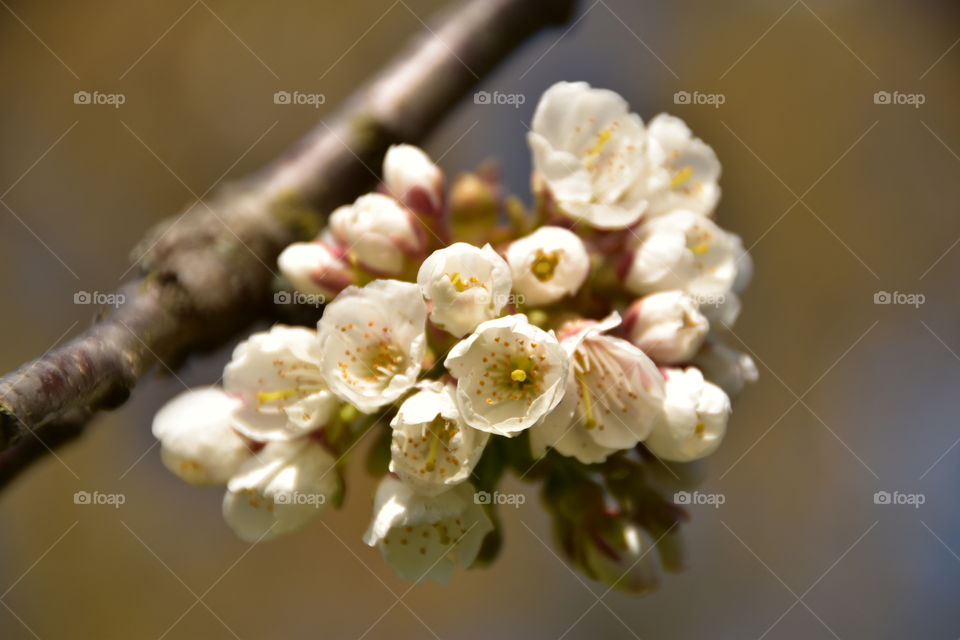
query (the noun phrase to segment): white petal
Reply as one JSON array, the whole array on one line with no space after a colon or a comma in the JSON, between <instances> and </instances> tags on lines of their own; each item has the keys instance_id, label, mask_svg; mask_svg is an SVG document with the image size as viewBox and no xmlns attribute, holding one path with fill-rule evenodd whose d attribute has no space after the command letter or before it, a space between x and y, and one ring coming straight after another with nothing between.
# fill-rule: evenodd
<instances>
[{"instance_id":1,"label":"white petal","mask_svg":"<svg viewBox=\"0 0 960 640\"><path fill-rule=\"evenodd\" d=\"M406 144L390 146L385 156L383 166L383 176L384 184L390 194L399 201L415 208L408 199L415 201L414 191L419 190L427 197L434 211L438 210L442 205L442 193L443 175L438 166L418 147Z\"/></svg>"},{"instance_id":2,"label":"white petal","mask_svg":"<svg viewBox=\"0 0 960 640\"><path fill-rule=\"evenodd\" d=\"M649 450L662 459L681 462L685 462L705 457L717 449L724 435L731 410L729 398L720 388L704 380L700 371L692 366L685 370L677 369L666 369L667 380L665 389L664 420L656 426L644 443Z\"/></svg>"},{"instance_id":3,"label":"white petal","mask_svg":"<svg viewBox=\"0 0 960 640\"><path fill-rule=\"evenodd\" d=\"M267 332L255 333L235 349L232 360L224 369L224 389L241 401L233 413L236 428L252 439L262 441L298 438L324 425L338 408L337 398L328 390L320 369L320 345L316 331L309 329L276 325Z\"/></svg>"},{"instance_id":4,"label":"white petal","mask_svg":"<svg viewBox=\"0 0 960 640\"><path fill-rule=\"evenodd\" d=\"M490 435L466 425L460 418L454 397L455 387L433 382L404 401L391 423L393 432L391 449L392 459L389 469L420 494L435 495L467 480L481 456Z\"/></svg>"},{"instance_id":5,"label":"white petal","mask_svg":"<svg viewBox=\"0 0 960 640\"><path fill-rule=\"evenodd\" d=\"M296 441L268 443L255 457L248 461L230 481L223 502L223 514L227 523L238 537L248 542L267 540L299 530L321 514L339 489L334 457L315 440L301 439Z\"/></svg>"},{"instance_id":6,"label":"white petal","mask_svg":"<svg viewBox=\"0 0 960 640\"><path fill-rule=\"evenodd\" d=\"M530 324L525 315L518 314L488 321L480 325L475 332L454 347L445 360L445 366L457 380L457 403L464 421L474 428L500 435L513 436L530 427L560 403L565 388L569 364L568 356L554 335Z\"/></svg>"},{"instance_id":7,"label":"white petal","mask_svg":"<svg viewBox=\"0 0 960 640\"><path fill-rule=\"evenodd\" d=\"M645 194L631 188L647 170L645 159L646 136L641 119L630 112L624 99L612 91L591 88L585 83L560 82L554 85L543 94L537 107L528 139L532 150L535 173L546 185L561 211L597 227L607 229L623 228L637 221L646 206Z\"/></svg>"},{"instance_id":8,"label":"white petal","mask_svg":"<svg viewBox=\"0 0 960 640\"><path fill-rule=\"evenodd\" d=\"M398 274L403 271L406 255L420 251L423 247L423 239L411 214L392 198L381 194L372 193L360 197L353 204L340 207L331 214L329 224L338 241L365 267L377 273Z\"/></svg>"},{"instance_id":9,"label":"white petal","mask_svg":"<svg viewBox=\"0 0 960 640\"><path fill-rule=\"evenodd\" d=\"M627 313L627 324L630 341L651 357L655 362L663 364L673 364L689 361L697 351L704 340L710 328L710 323L701 311L696 300L684 292L675 290L649 295L635 302Z\"/></svg>"},{"instance_id":10,"label":"white petal","mask_svg":"<svg viewBox=\"0 0 960 640\"><path fill-rule=\"evenodd\" d=\"M580 399L574 375L571 371L564 397L556 408L530 429L530 444L532 453L537 459L545 455L547 447L552 448L562 455L575 458L585 464L599 463L618 450L599 445L588 430L584 428L584 421L578 410Z\"/></svg>"},{"instance_id":11,"label":"white petal","mask_svg":"<svg viewBox=\"0 0 960 640\"><path fill-rule=\"evenodd\" d=\"M505 255L512 271L514 290L521 296L524 304L537 305L549 304L576 293L585 281L590 269L590 259L582 240L575 234L564 228L544 225L531 234L515 241L509 247Z\"/></svg>"},{"instance_id":12,"label":"white petal","mask_svg":"<svg viewBox=\"0 0 960 640\"><path fill-rule=\"evenodd\" d=\"M736 276L734 247L728 234L710 220L691 211L677 210L645 223L640 229L632 263L626 277L626 286L632 292L641 295L675 289L682 290L699 299L721 296L730 291Z\"/></svg>"},{"instance_id":13,"label":"white petal","mask_svg":"<svg viewBox=\"0 0 960 640\"><path fill-rule=\"evenodd\" d=\"M495 318L508 301L511 287L510 266L487 244L482 249L465 243L455 243L430 255L424 262L418 273L417 282L424 295L432 304L430 318L433 323L457 337L461 337L476 328L481 322Z\"/></svg>"},{"instance_id":14,"label":"white petal","mask_svg":"<svg viewBox=\"0 0 960 640\"><path fill-rule=\"evenodd\" d=\"M721 165L713 149L701 140L695 137L685 123L679 118L665 114L660 114L651 120L647 130L651 146L659 148L658 153L663 157L666 179L657 178L662 189L651 188L650 204L646 214L649 219L677 209L687 209L704 216L712 214L720 196L718 182L721 171Z\"/></svg>"},{"instance_id":15,"label":"white petal","mask_svg":"<svg viewBox=\"0 0 960 640\"><path fill-rule=\"evenodd\" d=\"M289 245L278 257L278 266L283 275L287 277L296 290L303 293L331 297L350 284L352 280L348 265L335 255L334 251L326 245L318 242L301 242Z\"/></svg>"},{"instance_id":16,"label":"white petal","mask_svg":"<svg viewBox=\"0 0 960 640\"><path fill-rule=\"evenodd\" d=\"M238 402L216 387L201 387L182 393L167 403L157 412L152 425L153 435L161 442L161 459L169 470L191 484L225 484L230 477L252 454L248 444L232 427L231 412Z\"/></svg>"},{"instance_id":17,"label":"white petal","mask_svg":"<svg viewBox=\"0 0 960 640\"><path fill-rule=\"evenodd\" d=\"M463 483L448 491L435 496L418 495L400 481L387 475L381 482L376 494L373 519L364 539L365 544L378 547L385 559L401 578L417 583L428 581L447 583L456 566L469 567L476 558L485 536L494 528L482 507L476 501L473 487L468 483Z\"/></svg>"},{"instance_id":18,"label":"white petal","mask_svg":"<svg viewBox=\"0 0 960 640\"><path fill-rule=\"evenodd\" d=\"M350 286L326 307L318 326L321 356L320 365L330 390L363 412L370 413L398 398L415 384L426 352L426 307L418 285L392 280L376 280L362 288Z\"/></svg>"}]
</instances>

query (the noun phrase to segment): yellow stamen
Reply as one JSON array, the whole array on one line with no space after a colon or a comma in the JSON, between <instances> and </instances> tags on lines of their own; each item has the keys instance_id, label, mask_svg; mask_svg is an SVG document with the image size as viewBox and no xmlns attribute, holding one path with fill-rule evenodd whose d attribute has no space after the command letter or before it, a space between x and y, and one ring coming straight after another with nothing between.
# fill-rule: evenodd
<instances>
[{"instance_id":1,"label":"yellow stamen","mask_svg":"<svg viewBox=\"0 0 960 640\"><path fill-rule=\"evenodd\" d=\"M520 369L516 369L511 372L511 379L516 382L523 382L527 380L527 374L525 370Z\"/></svg>"},{"instance_id":2,"label":"yellow stamen","mask_svg":"<svg viewBox=\"0 0 960 640\"><path fill-rule=\"evenodd\" d=\"M694 174L693 166L686 166L681 169L672 177L671 184L671 188L674 189L678 188L687 182Z\"/></svg>"},{"instance_id":3,"label":"yellow stamen","mask_svg":"<svg viewBox=\"0 0 960 640\"><path fill-rule=\"evenodd\" d=\"M261 404L278 400L282 400L300 393L300 390L296 388L292 388L288 389L268 392L257 392L256 396L258 403Z\"/></svg>"},{"instance_id":4,"label":"yellow stamen","mask_svg":"<svg viewBox=\"0 0 960 640\"><path fill-rule=\"evenodd\" d=\"M576 380L580 388L583 401L586 421L585 419L584 428L587 430L591 430L597 426L597 423L592 410L592 404L589 390L584 377L579 371L575 375Z\"/></svg>"},{"instance_id":5,"label":"yellow stamen","mask_svg":"<svg viewBox=\"0 0 960 640\"><path fill-rule=\"evenodd\" d=\"M709 251L710 246L708 242L704 242L694 246L690 248L691 252L696 255L700 255L705 253Z\"/></svg>"},{"instance_id":6,"label":"yellow stamen","mask_svg":"<svg viewBox=\"0 0 960 640\"><path fill-rule=\"evenodd\" d=\"M460 275L458 271L452 274L448 274L448 277L453 285L457 290L458 292L462 292L469 288L470 288L471 284L463 280Z\"/></svg>"},{"instance_id":7,"label":"yellow stamen","mask_svg":"<svg viewBox=\"0 0 960 640\"><path fill-rule=\"evenodd\" d=\"M551 279L559 262L558 252L545 253L542 249L537 249L535 258L531 268L531 272L539 281L544 282Z\"/></svg>"},{"instance_id":8,"label":"yellow stamen","mask_svg":"<svg viewBox=\"0 0 960 640\"><path fill-rule=\"evenodd\" d=\"M608 128L603 130L596 135L598 139L594 146L587 151L587 156L592 157L599 155L612 138L612 130Z\"/></svg>"}]
</instances>

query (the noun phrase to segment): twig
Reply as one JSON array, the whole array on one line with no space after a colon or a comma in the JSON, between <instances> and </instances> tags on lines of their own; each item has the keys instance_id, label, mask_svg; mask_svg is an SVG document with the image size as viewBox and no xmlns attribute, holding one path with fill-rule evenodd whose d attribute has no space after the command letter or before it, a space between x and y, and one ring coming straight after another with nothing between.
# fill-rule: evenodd
<instances>
[{"instance_id":1,"label":"twig","mask_svg":"<svg viewBox=\"0 0 960 640\"><path fill-rule=\"evenodd\" d=\"M0 451L22 439L21 450L0 454L0 482L13 477L19 469L47 450L39 441L55 444L76 436L93 412L122 405L140 377L153 365L174 366L189 354L221 344L268 311L275 259L285 245L316 233L324 213L362 193L374 179L370 167L378 167L389 144L421 140L476 82L520 44L543 27L568 21L577 0L472 0L449 14L440 25L421 36L401 57L356 93L330 122L320 124L285 155L256 174L223 190L209 202L194 203L184 214L172 218L150 231L136 252L141 276L121 289L126 303L100 317L90 329L58 348L0 378Z\"/></svg>"}]
</instances>

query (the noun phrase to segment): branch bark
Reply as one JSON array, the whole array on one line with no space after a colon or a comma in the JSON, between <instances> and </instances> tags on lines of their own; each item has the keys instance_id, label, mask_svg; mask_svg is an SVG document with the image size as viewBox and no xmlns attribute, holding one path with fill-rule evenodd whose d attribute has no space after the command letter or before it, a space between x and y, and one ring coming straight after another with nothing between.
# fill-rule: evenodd
<instances>
[{"instance_id":1,"label":"branch bark","mask_svg":"<svg viewBox=\"0 0 960 640\"><path fill-rule=\"evenodd\" d=\"M0 451L20 441L24 451L9 450L0 455L0 484L47 450L43 442L56 444L74 438L94 412L122 405L143 373L158 363L173 367L187 355L221 344L268 311L275 259L285 245L316 233L326 212L365 191L376 177L370 167L378 167L389 144L420 141L444 114L510 52L543 27L569 20L577 0L472 0L449 13L436 28L423 34L407 51L349 99L333 119L321 123L285 155L252 176L220 191L210 202L199 202L150 231L135 252L141 276L121 288L126 303L103 315L85 333L0 378Z\"/></svg>"}]
</instances>

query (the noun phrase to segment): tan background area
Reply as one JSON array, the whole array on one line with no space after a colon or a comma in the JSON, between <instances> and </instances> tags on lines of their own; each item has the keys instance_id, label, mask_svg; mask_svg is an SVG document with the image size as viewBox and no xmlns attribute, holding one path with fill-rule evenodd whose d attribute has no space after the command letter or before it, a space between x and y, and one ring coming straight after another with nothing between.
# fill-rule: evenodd
<instances>
[{"instance_id":1,"label":"tan background area","mask_svg":"<svg viewBox=\"0 0 960 640\"><path fill-rule=\"evenodd\" d=\"M0 497L0 638L430 638L957 638L960 553L958 412L960 303L957 294L960 180L959 20L954 3L850 0L655 1L603 0L582 5L587 12L572 31L545 33L520 51L482 88L526 96L521 108L463 103L425 145L451 175L498 154L511 188L524 193L530 166L524 135L538 94L554 81L581 79L622 92L645 119L665 110L681 116L718 152L724 167L720 222L743 236L757 267L733 343L755 354L762 379L739 398L727 441L709 461L704 491L726 496L722 508L695 507L686 530L690 565L649 598L631 599L581 581L554 556L535 488L509 484L530 496L524 507L504 510L507 541L501 559L490 569L457 575L451 585L408 588L359 540L369 517L371 486L354 459L346 507L302 534L251 549L233 537L219 517L220 490L187 487L163 469L148 428L153 412L183 386L215 381L229 351L189 362L176 376L150 376L124 408L101 418L81 441L35 467ZM86 326L93 310L72 302L76 291L111 291L127 267L129 250L148 227L221 179L253 170L287 146L382 64L441 2L366 0L348 2L183 0L7 1L0 9L0 200L1 369L8 370ZM276 90L324 93L322 107L274 105ZM75 90L124 93L121 108L72 103ZM123 493L123 507L74 505L77 490ZM879 490L924 494L921 508L873 504ZM923 306L874 305L877 291L924 294ZM673 104L676 91L723 94L723 106ZM923 106L874 104L879 90L924 95Z\"/></svg>"}]
</instances>

